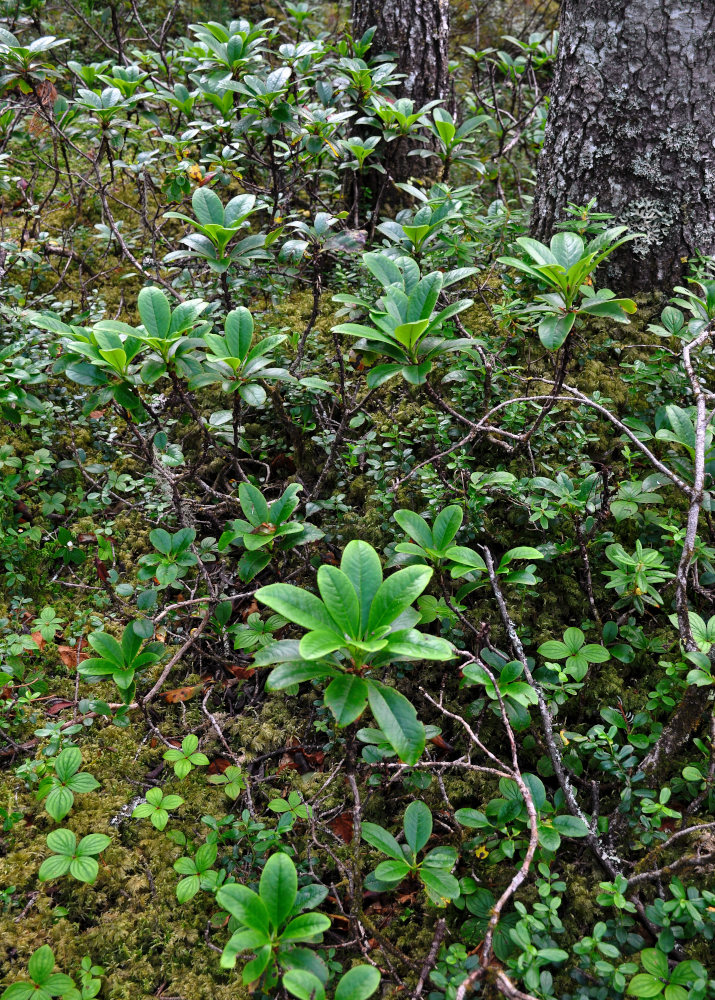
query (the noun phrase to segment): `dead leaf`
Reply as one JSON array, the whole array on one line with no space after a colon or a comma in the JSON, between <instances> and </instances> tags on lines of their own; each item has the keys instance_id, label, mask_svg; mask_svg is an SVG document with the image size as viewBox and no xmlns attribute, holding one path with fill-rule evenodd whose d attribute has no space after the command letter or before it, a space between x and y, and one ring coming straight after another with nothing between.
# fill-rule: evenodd
<instances>
[{"instance_id":1,"label":"dead leaf","mask_svg":"<svg viewBox=\"0 0 715 1000\"><path fill-rule=\"evenodd\" d=\"M442 736L438 734L429 740L432 744L441 749L449 751L453 751L455 748L445 740Z\"/></svg>"},{"instance_id":2,"label":"dead leaf","mask_svg":"<svg viewBox=\"0 0 715 1000\"><path fill-rule=\"evenodd\" d=\"M236 679L246 680L252 677L255 673L256 668L249 668L236 664L229 664L226 668Z\"/></svg>"},{"instance_id":3,"label":"dead leaf","mask_svg":"<svg viewBox=\"0 0 715 1000\"><path fill-rule=\"evenodd\" d=\"M82 637L75 646L60 645L56 648L63 664L69 668L75 668L79 663L89 659L91 654L86 651L86 640Z\"/></svg>"},{"instance_id":4,"label":"dead leaf","mask_svg":"<svg viewBox=\"0 0 715 1000\"><path fill-rule=\"evenodd\" d=\"M284 453L280 453L274 457L270 463L271 470L279 476L284 477L295 474L296 466L292 457Z\"/></svg>"},{"instance_id":5,"label":"dead leaf","mask_svg":"<svg viewBox=\"0 0 715 1000\"><path fill-rule=\"evenodd\" d=\"M287 755L291 755L293 763L292 768L302 774L306 774L312 771L321 769L325 756L323 752L307 753L297 738L291 738L291 745L287 751Z\"/></svg>"},{"instance_id":6,"label":"dead leaf","mask_svg":"<svg viewBox=\"0 0 715 1000\"><path fill-rule=\"evenodd\" d=\"M45 645L45 640L39 631L31 633L31 638L37 646L39 651L42 652Z\"/></svg>"},{"instance_id":7,"label":"dead leaf","mask_svg":"<svg viewBox=\"0 0 715 1000\"><path fill-rule=\"evenodd\" d=\"M15 503L15 512L18 516L21 522L30 522L33 516L31 511L27 504L23 501L18 499Z\"/></svg>"},{"instance_id":8,"label":"dead leaf","mask_svg":"<svg viewBox=\"0 0 715 1000\"><path fill-rule=\"evenodd\" d=\"M245 622L250 614L254 613L259 612L259 607L256 601L253 599L246 609L242 611L241 616L245 624Z\"/></svg>"},{"instance_id":9,"label":"dead leaf","mask_svg":"<svg viewBox=\"0 0 715 1000\"><path fill-rule=\"evenodd\" d=\"M59 700L47 708L46 711L48 715L56 715L65 709L74 707L74 702L65 700Z\"/></svg>"},{"instance_id":10,"label":"dead leaf","mask_svg":"<svg viewBox=\"0 0 715 1000\"><path fill-rule=\"evenodd\" d=\"M202 683L194 686L185 686L165 692L160 696L169 704L173 704L187 701L203 690L205 685Z\"/></svg>"},{"instance_id":11,"label":"dead leaf","mask_svg":"<svg viewBox=\"0 0 715 1000\"><path fill-rule=\"evenodd\" d=\"M280 760L279 764L276 771L277 776L287 769L298 771L298 767L293 757L289 754L284 754Z\"/></svg>"},{"instance_id":12,"label":"dead leaf","mask_svg":"<svg viewBox=\"0 0 715 1000\"><path fill-rule=\"evenodd\" d=\"M345 811L334 818L328 824L332 831L346 844L352 841L354 829L353 824L353 815L352 811Z\"/></svg>"},{"instance_id":13,"label":"dead leaf","mask_svg":"<svg viewBox=\"0 0 715 1000\"><path fill-rule=\"evenodd\" d=\"M210 763L207 769L207 774L223 774L232 763L230 760L224 757L215 757Z\"/></svg>"}]
</instances>

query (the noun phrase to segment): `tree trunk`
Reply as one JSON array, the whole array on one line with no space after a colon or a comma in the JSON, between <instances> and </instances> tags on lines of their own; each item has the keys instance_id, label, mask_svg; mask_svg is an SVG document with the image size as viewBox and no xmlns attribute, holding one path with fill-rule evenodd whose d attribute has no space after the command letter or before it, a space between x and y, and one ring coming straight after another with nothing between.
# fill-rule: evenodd
<instances>
[{"instance_id":1,"label":"tree trunk","mask_svg":"<svg viewBox=\"0 0 715 1000\"><path fill-rule=\"evenodd\" d=\"M434 99L447 99L449 94L448 58L449 12L449 0L352 0L352 15L353 35L358 39L371 27L377 27L370 50L372 56L390 52L395 54L398 72L405 74L397 96L411 98L418 108Z\"/></svg>"},{"instance_id":2,"label":"tree trunk","mask_svg":"<svg viewBox=\"0 0 715 1000\"><path fill-rule=\"evenodd\" d=\"M563 0L559 51L532 216L532 233L539 239L548 240L568 201L581 205L596 197L599 210L613 213L618 221L645 235L609 259L608 284L618 293L673 288L697 250L707 254L715 252L715 3L702 0Z\"/></svg>"}]
</instances>

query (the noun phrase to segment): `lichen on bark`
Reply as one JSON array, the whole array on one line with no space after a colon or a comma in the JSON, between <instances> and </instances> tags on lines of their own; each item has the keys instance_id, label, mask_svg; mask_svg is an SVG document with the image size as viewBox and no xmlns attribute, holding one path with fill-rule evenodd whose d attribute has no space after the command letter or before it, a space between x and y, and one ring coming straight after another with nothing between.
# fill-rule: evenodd
<instances>
[{"instance_id":1,"label":"lichen on bark","mask_svg":"<svg viewBox=\"0 0 715 1000\"><path fill-rule=\"evenodd\" d=\"M532 231L539 240L549 238L569 201L581 205L596 196L599 209L613 213L617 220L644 234L635 246L608 259L608 280L619 293L676 285L695 252L712 253L715 249L715 120L711 111L715 92L715 5L694 0L565 0L562 9L558 58L532 216Z\"/></svg>"}]
</instances>

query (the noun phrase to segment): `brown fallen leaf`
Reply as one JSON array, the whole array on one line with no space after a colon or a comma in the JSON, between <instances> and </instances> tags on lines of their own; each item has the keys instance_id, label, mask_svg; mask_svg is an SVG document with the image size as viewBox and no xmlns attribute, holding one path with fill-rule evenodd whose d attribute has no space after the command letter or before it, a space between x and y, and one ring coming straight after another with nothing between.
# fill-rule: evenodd
<instances>
[{"instance_id":1,"label":"brown fallen leaf","mask_svg":"<svg viewBox=\"0 0 715 1000\"><path fill-rule=\"evenodd\" d=\"M190 699L203 690L205 685L201 683L193 686L185 686L162 693L161 697L169 704L184 702Z\"/></svg>"},{"instance_id":2,"label":"brown fallen leaf","mask_svg":"<svg viewBox=\"0 0 715 1000\"><path fill-rule=\"evenodd\" d=\"M333 818L328 824L332 831L345 843L351 843L353 835L353 815L352 811L346 811Z\"/></svg>"},{"instance_id":3,"label":"brown fallen leaf","mask_svg":"<svg viewBox=\"0 0 715 1000\"><path fill-rule=\"evenodd\" d=\"M37 646L39 651L42 652L44 648L45 644L45 640L39 631L37 632L33 632L30 637L35 643Z\"/></svg>"},{"instance_id":4,"label":"brown fallen leaf","mask_svg":"<svg viewBox=\"0 0 715 1000\"><path fill-rule=\"evenodd\" d=\"M21 522L30 522L33 518L32 512L26 503L20 499L15 502L14 509L16 514Z\"/></svg>"},{"instance_id":5,"label":"brown fallen leaf","mask_svg":"<svg viewBox=\"0 0 715 1000\"><path fill-rule=\"evenodd\" d=\"M226 669L235 677L238 679L245 680L250 679L255 673L256 668L248 668L236 664L227 665Z\"/></svg>"},{"instance_id":6,"label":"brown fallen leaf","mask_svg":"<svg viewBox=\"0 0 715 1000\"><path fill-rule=\"evenodd\" d=\"M230 760L224 757L217 757L210 761L206 774L223 774L232 763Z\"/></svg>"},{"instance_id":7,"label":"brown fallen leaf","mask_svg":"<svg viewBox=\"0 0 715 1000\"><path fill-rule=\"evenodd\" d=\"M294 738L291 741L292 745L288 749L282 760L277 772L278 773L287 768L294 769L302 774L306 774L312 771L320 769L324 761L325 755L321 752L309 753L304 750L299 741ZM290 764L283 764L286 758L290 759Z\"/></svg>"},{"instance_id":8,"label":"brown fallen leaf","mask_svg":"<svg viewBox=\"0 0 715 1000\"><path fill-rule=\"evenodd\" d=\"M65 700L60 700L47 707L46 712L49 715L56 715L65 709L74 707L74 702Z\"/></svg>"},{"instance_id":9,"label":"brown fallen leaf","mask_svg":"<svg viewBox=\"0 0 715 1000\"><path fill-rule=\"evenodd\" d=\"M284 771L289 769L298 771L299 769L294 758L289 754L284 754L280 760L276 771L276 775L280 774Z\"/></svg>"},{"instance_id":10,"label":"brown fallen leaf","mask_svg":"<svg viewBox=\"0 0 715 1000\"><path fill-rule=\"evenodd\" d=\"M442 736L438 734L429 740L432 744L441 749L449 751L454 751L455 748L445 740Z\"/></svg>"},{"instance_id":11,"label":"brown fallen leaf","mask_svg":"<svg viewBox=\"0 0 715 1000\"><path fill-rule=\"evenodd\" d=\"M91 654L86 649L87 644L85 639L81 637L76 646L60 645L56 648L63 664L69 668L75 668L80 663L90 658Z\"/></svg>"},{"instance_id":12,"label":"brown fallen leaf","mask_svg":"<svg viewBox=\"0 0 715 1000\"><path fill-rule=\"evenodd\" d=\"M250 614L254 613L259 612L259 608L258 603L254 600L252 600L245 610L241 611L241 617L245 623Z\"/></svg>"},{"instance_id":13,"label":"brown fallen leaf","mask_svg":"<svg viewBox=\"0 0 715 1000\"><path fill-rule=\"evenodd\" d=\"M280 477L284 477L294 474L296 470L295 462L292 457L284 453L280 453L274 457L270 463L271 470Z\"/></svg>"}]
</instances>

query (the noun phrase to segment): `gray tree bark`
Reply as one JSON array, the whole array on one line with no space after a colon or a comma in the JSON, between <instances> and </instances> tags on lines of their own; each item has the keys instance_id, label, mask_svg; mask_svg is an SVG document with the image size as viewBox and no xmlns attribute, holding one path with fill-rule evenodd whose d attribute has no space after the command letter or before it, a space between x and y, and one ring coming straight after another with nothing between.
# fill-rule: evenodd
<instances>
[{"instance_id":1,"label":"gray tree bark","mask_svg":"<svg viewBox=\"0 0 715 1000\"><path fill-rule=\"evenodd\" d=\"M449 0L352 0L353 35L359 39L369 27L376 27L370 53L374 55L395 52L398 72L405 74L397 96L412 98L418 107L432 100L449 98L448 53L449 23Z\"/></svg>"},{"instance_id":2,"label":"gray tree bark","mask_svg":"<svg viewBox=\"0 0 715 1000\"><path fill-rule=\"evenodd\" d=\"M613 213L619 222L646 235L608 260L608 283L618 293L671 288L682 276L688 256L715 251L715 5L713 0L563 0L558 57L532 215L532 230L537 239L548 240L568 201L581 205L596 196L599 210Z\"/></svg>"}]
</instances>

